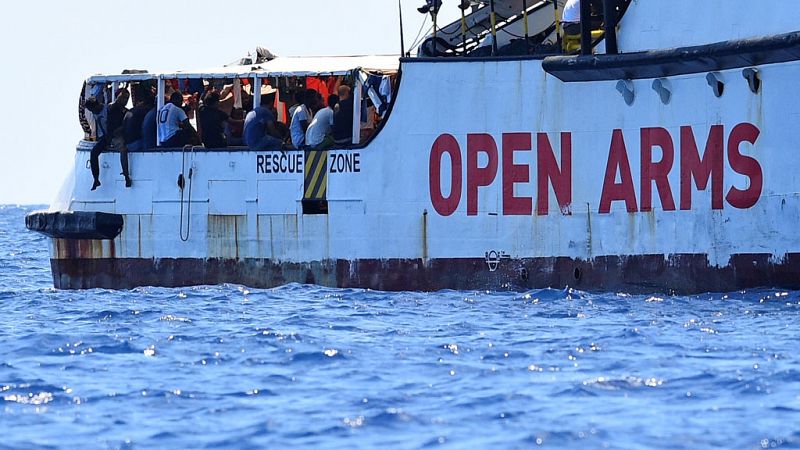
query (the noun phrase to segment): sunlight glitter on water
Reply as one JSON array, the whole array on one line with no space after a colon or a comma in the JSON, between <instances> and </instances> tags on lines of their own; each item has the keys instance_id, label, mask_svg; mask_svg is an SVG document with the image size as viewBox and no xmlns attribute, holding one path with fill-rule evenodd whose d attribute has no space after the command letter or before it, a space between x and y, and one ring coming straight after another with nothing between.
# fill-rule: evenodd
<instances>
[{"instance_id":1,"label":"sunlight glitter on water","mask_svg":"<svg viewBox=\"0 0 800 450\"><path fill-rule=\"evenodd\" d=\"M625 449L800 448L800 362L797 350L797 331L800 327L800 293L774 290L691 296L644 296L551 289L522 292L484 292L392 293L293 285L267 291L238 286L69 292L52 289L46 240L21 229L25 208L0 208L0 393L0 423L5 431L2 448L348 448L621 448Z\"/></svg>"}]
</instances>

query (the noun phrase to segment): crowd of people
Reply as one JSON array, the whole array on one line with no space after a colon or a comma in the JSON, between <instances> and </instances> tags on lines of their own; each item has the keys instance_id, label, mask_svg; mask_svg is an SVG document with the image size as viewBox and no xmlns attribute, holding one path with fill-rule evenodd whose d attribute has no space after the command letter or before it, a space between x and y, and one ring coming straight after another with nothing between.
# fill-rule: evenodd
<instances>
[{"instance_id":1,"label":"crowd of people","mask_svg":"<svg viewBox=\"0 0 800 450\"><path fill-rule=\"evenodd\" d=\"M93 115L94 129L90 131L87 124L83 129L96 140L91 152L90 163L94 182L91 190L99 188L99 155L110 148L119 152L122 171L127 188L132 185L128 162L128 152L202 145L210 149L222 149L232 146L244 146L252 150L316 149L323 150L336 145L347 146L353 143L354 105L350 87L339 78L332 81L331 93L325 97L317 90L306 87L295 89L291 108L277 98L278 90L270 85L263 85L260 92L250 92L232 84L224 85L200 80L200 88L181 89L180 83L167 83L164 107L157 109L155 82L130 83L116 90L112 101L106 103L103 98L109 96L105 87L96 95L82 95L82 114L84 109ZM368 138L380 118L372 106L361 115L362 138ZM253 97L260 94L260 106L253 108ZM288 108L281 114L278 107Z\"/></svg>"}]
</instances>

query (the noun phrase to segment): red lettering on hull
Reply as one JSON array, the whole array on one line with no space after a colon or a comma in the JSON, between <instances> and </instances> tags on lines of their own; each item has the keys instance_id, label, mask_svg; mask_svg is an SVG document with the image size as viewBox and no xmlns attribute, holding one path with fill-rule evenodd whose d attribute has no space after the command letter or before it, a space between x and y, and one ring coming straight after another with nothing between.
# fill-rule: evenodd
<instances>
[{"instance_id":1,"label":"red lettering on hull","mask_svg":"<svg viewBox=\"0 0 800 450\"><path fill-rule=\"evenodd\" d=\"M637 212L637 205L634 185L629 160L622 130L618 129L613 131L609 155L600 202L599 213L610 213L612 202L617 201L625 201L627 212ZM618 172L620 175L620 183L616 183L616 176Z\"/></svg>"},{"instance_id":2,"label":"red lettering on hull","mask_svg":"<svg viewBox=\"0 0 800 450\"><path fill-rule=\"evenodd\" d=\"M436 212L442 216L450 216L456 211L461 200L462 188L462 168L461 151L457 140L452 135L446 134L442 134L434 143L431 151L429 167L429 185L432 204ZM442 158L445 153L449 155L451 164L450 194L446 197L443 195L441 185L441 166Z\"/></svg>"},{"instance_id":3,"label":"red lettering on hull","mask_svg":"<svg viewBox=\"0 0 800 450\"><path fill-rule=\"evenodd\" d=\"M674 145L668 130L661 128L643 128L641 132L641 212L647 212L652 211L652 187L654 182L664 211L672 211L676 209L668 177L674 162ZM653 155L653 150L655 146L661 147L662 159L657 163L652 161Z\"/></svg>"},{"instance_id":4,"label":"red lettering on hull","mask_svg":"<svg viewBox=\"0 0 800 450\"><path fill-rule=\"evenodd\" d=\"M710 130L702 159L699 154L693 131L691 126L681 127L680 156L680 210L692 210L692 178L698 190L703 191L707 189L710 179L712 186L712 209L717 210L723 209L724 156L723 152L724 130L722 125L713 125Z\"/></svg>"},{"instance_id":5,"label":"red lettering on hull","mask_svg":"<svg viewBox=\"0 0 800 450\"><path fill-rule=\"evenodd\" d=\"M701 157L692 126L679 127L679 208L685 211L692 209L694 188L705 192L711 182L711 207L715 210L723 209L725 202L737 209L751 209L759 200L763 190L764 178L763 170L757 159L742 153L742 144L756 144L761 131L754 124L742 123L731 129L725 153L725 131L723 125L712 125ZM653 205L653 196L657 193L662 211L675 211L677 207L669 177L675 165L675 142L669 130L661 127L649 127L640 129L639 205L623 129L613 130L599 202L599 214L610 214L614 202L624 202L626 211L630 213L651 211L659 205ZM533 197L515 195L515 188L531 184L531 165L524 162L524 157L531 158L533 133L503 133L502 138L502 153L498 153L497 143L491 134L467 134L466 167L467 198L466 215L477 216L480 209L480 191L495 186L499 167L501 171L502 213L506 216L534 215ZM547 133L537 133L535 159L536 169L536 215L549 214L551 185L562 214L569 215L573 192L572 180L573 148L572 133L562 131L561 136L560 162L557 158ZM452 135L444 134L436 139L431 150L429 169L429 187L432 206L441 216L450 216L457 211L461 203L463 179L462 153L458 141ZM744 189L733 185L723 199L726 156L731 171L748 179L747 185ZM450 193L445 197L442 191L442 160L446 153L450 160ZM660 148L658 161L654 161L656 147ZM595 174L580 174L584 179Z\"/></svg>"},{"instance_id":6,"label":"red lettering on hull","mask_svg":"<svg viewBox=\"0 0 800 450\"><path fill-rule=\"evenodd\" d=\"M530 133L507 133L503 135L502 151L503 157L502 165L503 183L503 214L508 216L517 215L531 215L533 201L531 197L516 197L514 193L514 188L515 184L529 183L530 179L530 169L528 165L514 163L514 152L528 152L532 150L532 138Z\"/></svg>"},{"instance_id":7,"label":"red lettering on hull","mask_svg":"<svg viewBox=\"0 0 800 450\"><path fill-rule=\"evenodd\" d=\"M488 134L469 134L467 137L467 216L474 216L478 214L478 200L479 188L490 186L494 181L496 177L498 168L498 153L496 144L492 136ZM479 153L484 153L488 158L487 165L483 167L478 166Z\"/></svg>"},{"instance_id":8,"label":"red lettering on hull","mask_svg":"<svg viewBox=\"0 0 800 450\"><path fill-rule=\"evenodd\" d=\"M549 211L549 194L548 183L552 186L562 214L569 215L572 201L572 146L571 133L565 132L561 134L561 161L560 170L547 134L542 132L537 135L537 211L537 215L547 215Z\"/></svg>"},{"instance_id":9,"label":"red lettering on hull","mask_svg":"<svg viewBox=\"0 0 800 450\"><path fill-rule=\"evenodd\" d=\"M731 132L728 143L728 158L731 168L736 172L749 178L749 185L747 189L741 190L734 186L731 188L726 197L729 204L734 207L740 209L746 209L750 208L756 204L761 195L763 187L763 173L760 165L754 158L743 155L739 151L741 144L746 142L754 145L760 134L759 129L752 124L744 123L736 126Z\"/></svg>"}]
</instances>

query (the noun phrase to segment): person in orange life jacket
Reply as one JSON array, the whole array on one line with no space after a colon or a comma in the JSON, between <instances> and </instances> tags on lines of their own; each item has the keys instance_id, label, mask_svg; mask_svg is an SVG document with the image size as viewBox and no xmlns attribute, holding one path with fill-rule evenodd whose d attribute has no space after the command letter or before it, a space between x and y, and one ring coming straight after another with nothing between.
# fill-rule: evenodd
<instances>
[{"instance_id":1,"label":"person in orange life jacket","mask_svg":"<svg viewBox=\"0 0 800 450\"><path fill-rule=\"evenodd\" d=\"M159 147L171 147L173 148L182 147L188 144L190 140L189 128L191 127L188 116L182 107L183 103L183 96L180 91L176 91L171 94L169 103L168 103L158 111L158 127L160 143Z\"/></svg>"}]
</instances>

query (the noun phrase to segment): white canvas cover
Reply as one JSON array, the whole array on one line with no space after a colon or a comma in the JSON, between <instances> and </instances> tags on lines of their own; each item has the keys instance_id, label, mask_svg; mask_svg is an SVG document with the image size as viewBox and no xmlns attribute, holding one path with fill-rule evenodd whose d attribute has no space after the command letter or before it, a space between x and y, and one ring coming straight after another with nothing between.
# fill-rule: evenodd
<instances>
[{"instance_id":1,"label":"white canvas cover","mask_svg":"<svg viewBox=\"0 0 800 450\"><path fill-rule=\"evenodd\" d=\"M396 73L399 69L399 55L374 55L372 56L333 56L311 57L279 57L268 62L256 65L217 67L203 69L149 74L123 75L97 75L89 78L88 82L100 82L129 81L162 78L162 79L213 78L250 78L254 76L265 77L306 76L329 75L345 75L356 69L387 74Z\"/></svg>"},{"instance_id":2,"label":"white canvas cover","mask_svg":"<svg viewBox=\"0 0 800 450\"><path fill-rule=\"evenodd\" d=\"M377 55L375 56L316 57L280 57L261 65L262 69L258 73L267 76L304 76L327 75L344 75L358 68L367 71L372 71L387 74L396 73L399 69L399 55Z\"/></svg>"}]
</instances>

